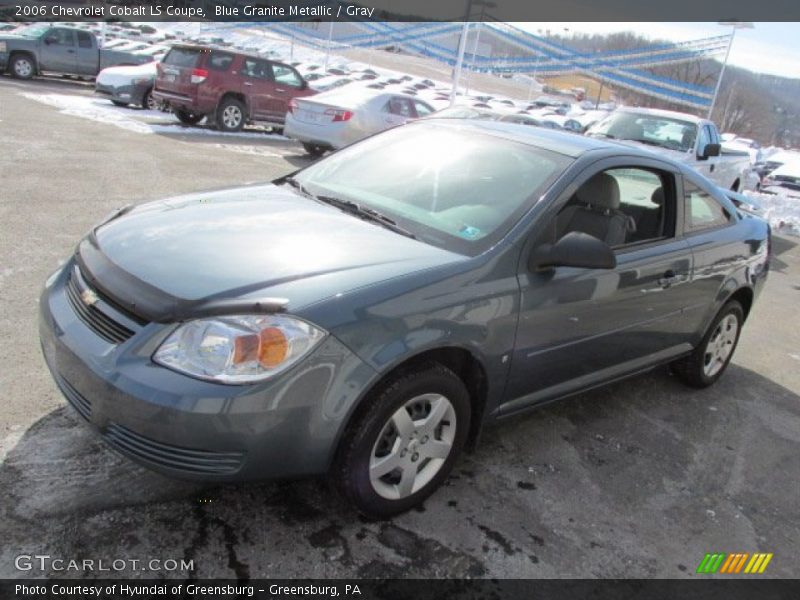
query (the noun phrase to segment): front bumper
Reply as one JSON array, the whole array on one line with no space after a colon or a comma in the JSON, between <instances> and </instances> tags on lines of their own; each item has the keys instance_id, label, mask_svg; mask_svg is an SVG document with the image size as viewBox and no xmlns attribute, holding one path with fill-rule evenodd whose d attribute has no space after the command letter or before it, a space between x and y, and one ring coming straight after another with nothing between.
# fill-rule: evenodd
<instances>
[{"instance_id":1,"label":"front bumper","mask_svg":"<svg viewBox=\"0 0 800 600\"><path fill-rule=\"evenodd\" d=\"M194 379L154 364L149 357L175 326L153 323L135 324L102 300L98 306L108 315L134 332L131 338L116 344L99 337L78 315L68 296L67 284L74 268L70 262L43 291L40 303L40 338L47 365L66 399L112 447L145 466L174 477L218 481L236 481L313 475L326 473L343 428L362 391L374 378L375 372L330 335L304 361L272 380L253 385L229 386Z\"/></svg>"}]
</instances>

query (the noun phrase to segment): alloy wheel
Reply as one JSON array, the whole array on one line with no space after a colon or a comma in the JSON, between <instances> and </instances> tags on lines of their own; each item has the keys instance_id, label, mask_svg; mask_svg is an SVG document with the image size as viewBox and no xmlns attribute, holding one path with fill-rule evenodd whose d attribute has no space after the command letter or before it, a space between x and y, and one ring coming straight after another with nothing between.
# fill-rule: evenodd
<instances>
[{"instance_id":1,"label":"alloy wheel","mask_svg":"<svg viewBox=\"0 0 800 600\"><path fill-rule=\"evenodd\" d=\"M375 492L383 498L395 500L407 497L423 488L440 470L452 451L456 430L456 412L450 401L442 395L433 393L417 396L409 400L392 415L384 426L374 445L370 456L369 471L370 482Z\"/></svg>"},{"instance_id":2,"label":"alloy wheel","mask_svg":"<svg viewBox=\"0 0 800 600\"><path fill-rule=\"evenodd\" d=\"M31 76L33 72L33 65L28 59L24 58L20 58L15 61L14 66L14 72L18 77L22 78L26 78Z\"/></svg>"},{"instance_id":3,"label":"alloy wheel","mask_svg":"<svg viewBox=\"0 0 800 600\"><path fill-rule=\"evenodd\" d=\"M230 129L235 129L239 127L243 116L241 110L236 106L228 106L223 110L222 119L225 128Z\"/></svg>"},{"instance_id":4,"label":"alloy wheel","mask_svg":"<svg viewBox=\"0 0 800 600\"><path fill-rule=\"evenodd\" d=\"M705 350L703 368L704 374L708 377L712 377L718 373L724 366L732 353L737 339L739 324L737 317L733 314L727 314L719 323L710 337Z\"/></svg>"}]
</instances>

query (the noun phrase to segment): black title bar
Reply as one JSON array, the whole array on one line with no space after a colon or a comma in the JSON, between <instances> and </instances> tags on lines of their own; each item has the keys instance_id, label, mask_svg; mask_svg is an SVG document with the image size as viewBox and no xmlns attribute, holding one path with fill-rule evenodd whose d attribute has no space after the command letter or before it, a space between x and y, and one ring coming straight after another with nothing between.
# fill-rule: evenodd
<instances>
[{"instance_id":1,"label":"black title bar","mask_svg":"<svg viewBox=\"0 0 800 600\"><path fill-rule=\"evenodd\" d=\"M642 0L364 0L357 2L342 0L91 0L0 0L0 19L30 21L88 21L119 20L152 21L277 21L300 20L337 21L502 21L510 22L590 21L800 21L800 2L793 0L681 0L658 2Z\"/></svg>"}]
</instances>

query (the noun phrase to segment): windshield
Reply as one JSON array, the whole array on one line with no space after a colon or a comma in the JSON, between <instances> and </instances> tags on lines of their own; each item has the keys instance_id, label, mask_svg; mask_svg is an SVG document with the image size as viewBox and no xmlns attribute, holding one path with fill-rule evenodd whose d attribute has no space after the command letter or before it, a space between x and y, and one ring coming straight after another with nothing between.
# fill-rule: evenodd
<instances>
[{"instance_id":1,"label":"windshield","mask_svg":"<svg viewBox=\"0 0 800 600\"><path fill-rule=\"evenodd\" d=\"M571 159L559 154L471 129L461 129L430 121L394 129L344 149L298 173L294 178L309 193L353 202L387 216L422 241L462 254L476 255L500 240L568 165Z\"/></svg>"},{"instance_id":2,"label":"windshield","mask_svg":"<svg viewBox=\"0 0 800 600\"><path fill-rule=\"evenodd\" d=\"M694 149L697 132L697 125L688 121L653 115L619 111L610 115L591 128L590 134L617 139L636 141L677 151L688 152Z\"/></svg>"},{"instance_id":3,"label":"windshield","mask_svg":"<svg viewBox=\"0 0 800 600\"><path fill-rule=\"evenodd\" d=\"M31 25L20 27L14 30L13 34L31 38L38 38L50 29L50 25L44 24L34 24Z\"/></svg>"}]
</instances>

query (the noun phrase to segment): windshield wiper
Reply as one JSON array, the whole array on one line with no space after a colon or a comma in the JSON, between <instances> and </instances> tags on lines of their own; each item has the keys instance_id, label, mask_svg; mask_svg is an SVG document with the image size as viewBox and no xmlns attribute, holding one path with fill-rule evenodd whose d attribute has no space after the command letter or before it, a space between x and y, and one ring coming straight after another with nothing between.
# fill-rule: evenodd
<instances>
[{"instance_id":1,"label":"windshield wiper","mask_svg":"<svg viewBox=\"0 0 800 600\"><path fill-rule=\"evenodd\" d=\"M314 197L296 178L292 176L284 177L284 183L287 183L305 195L314 198Z\"/></svg>"},{"instance_id":2,"label":"windshield wiper","mask_svg":"<svg viewBox=\"0 0 800 600\"><path fill-rule=\"evenodd\" d=\"M328 204L348 213L363 219L377 223L395 232L415 240L417 238L414 234L401 226L393 219L373 209L365 207L352 201L321 195L323 196L313 196L319 201Z\"/></svg>"},{"instance_id":3,"label":"windshield wiper","mask_svg":"<svg viewBox=\"0 0 800 600\"><path fill-rule=\"evenodd\" d=\"M294 176L289 176L284 179L284 183L287 183L306 196L323 203L328 204L357 217L377 223L395 232L415 240L415 235L401 226L394 220L387 216L373 209L364 207L354 202L329 196L318 196L313 194L304 187Z\"/></svg>"}]
</instances>

